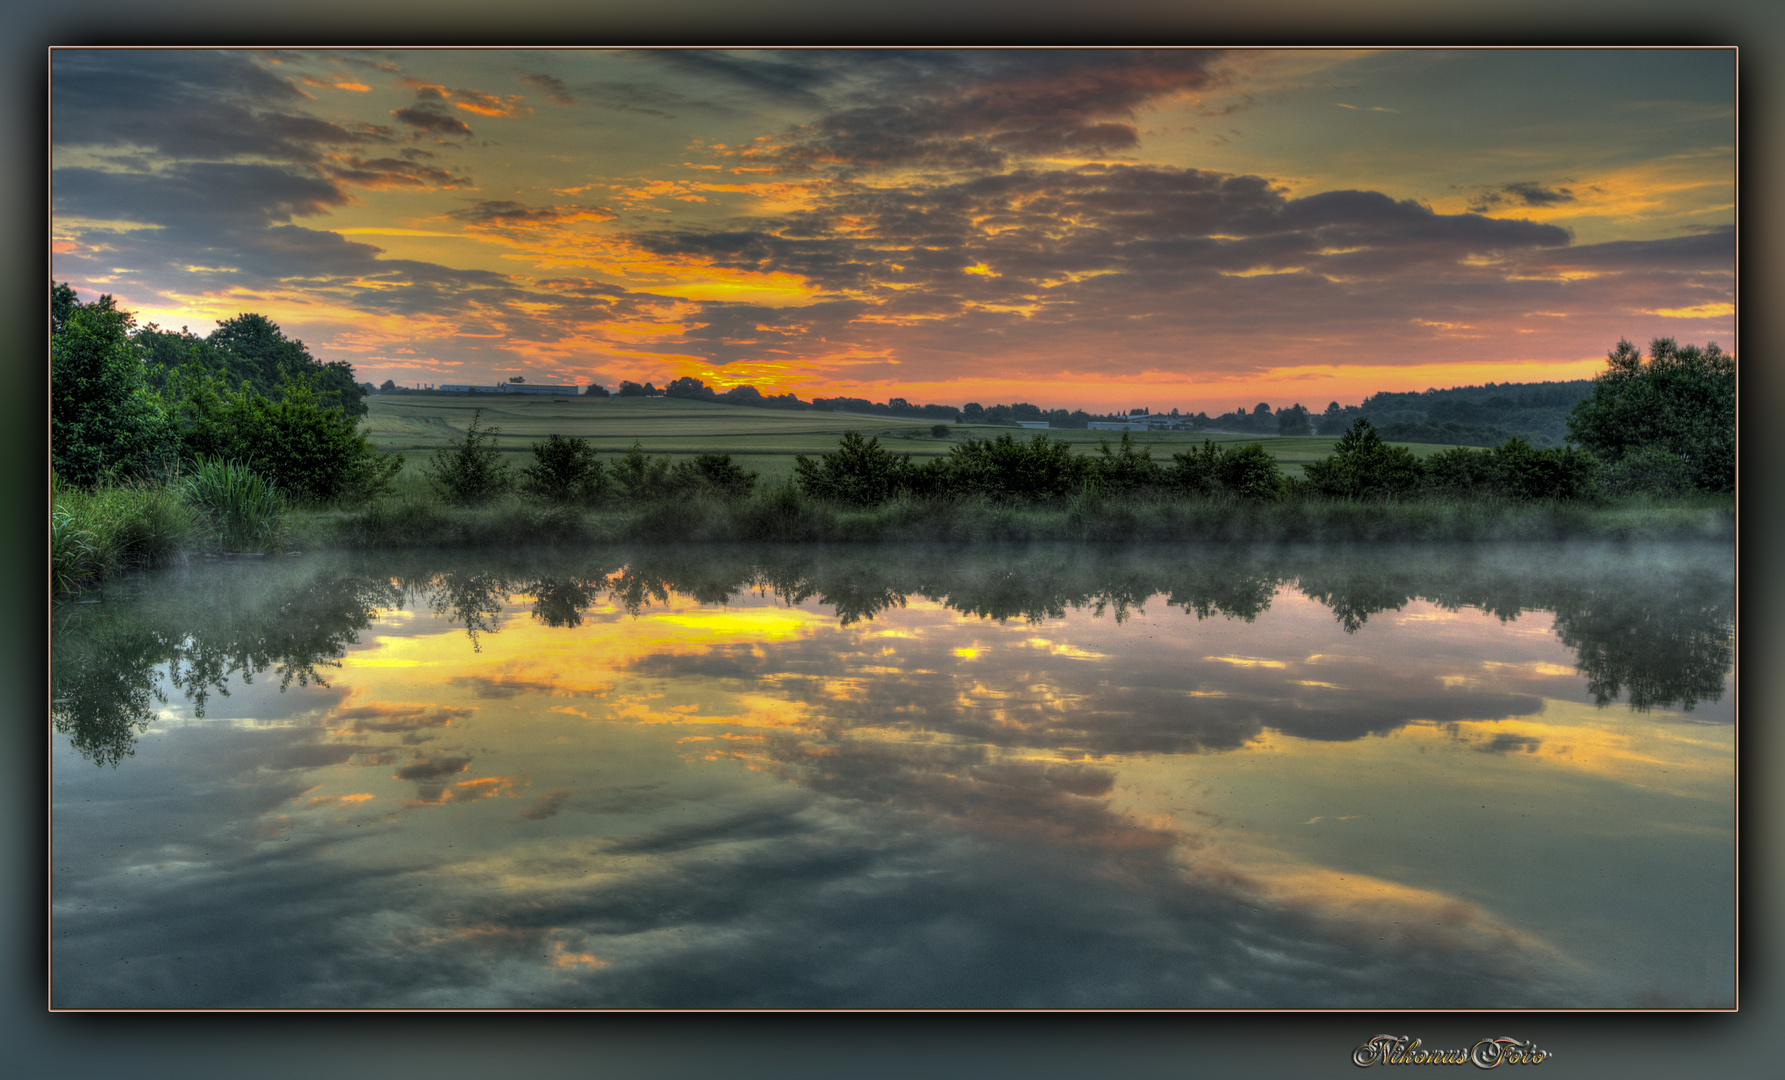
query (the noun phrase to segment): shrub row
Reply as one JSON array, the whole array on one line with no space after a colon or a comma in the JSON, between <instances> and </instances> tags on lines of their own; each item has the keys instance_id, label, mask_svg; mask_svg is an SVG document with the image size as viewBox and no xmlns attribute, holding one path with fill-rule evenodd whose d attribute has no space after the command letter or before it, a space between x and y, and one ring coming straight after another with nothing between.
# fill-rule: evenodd
<instances>
[{"instance_id":1,"label":"shrub row","mask_svg":"<svg viewBox=\"0 0 1785 1080\"><path fill-rule=\"evenodd\" d=\"M453 440L431 455L429 476L447 500L459 506L476 506L517 486L522 492L562 504L596 504L613 494L632 502L703 495L727 499L746 498L755 488L758 476L733 464L729 454L703 454L682 462L646 454L636 441L626 454L605 465L585 441L553 434L533 446L534 464L519 470L518 486L496 448L497 428L480 429L481 410L476 411L463 439Z\"/></svg>"},{"instance_id":2,"label":"shrub row","mask_svg":"<svg viewBox=\"0 0 1785 1080\"><path fill-rule=\"evenodd\" d=\"M1013 502L1048 502L1079 494L1114 495L1149 492L1270 502L1291 494L1355 500L1404 499L1428 496L1492 496L1516 501L1588 499L1598 493L1599 463L1589 452L1564 447L1535 449L1516 437L1491 450L1451 449L1423 462L1404 448L1387 445L1367 420L1359 419L1337 443L1332 456L1305 466L1305 480L1289 479L1260 443L1229 448L1210 442L1172 456L1170 465L1152 460L1149 450L1136 448L1126 433L1117 447L1104 441L1094 455L1075 455L1068 444L1040 434L1025 442L1004 434L990 440L968 439L943 457L918 465L853 432L845 433L836 453L796 459L795 477L804 494L852 506L874 506L899 496L946 498L980 497Z\"/></svg>"}]
</instances>

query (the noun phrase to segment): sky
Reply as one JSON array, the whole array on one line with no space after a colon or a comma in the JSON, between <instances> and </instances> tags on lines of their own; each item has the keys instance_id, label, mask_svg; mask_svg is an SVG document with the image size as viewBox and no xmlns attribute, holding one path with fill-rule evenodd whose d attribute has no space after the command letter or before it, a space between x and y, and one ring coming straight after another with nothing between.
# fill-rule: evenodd
<instances>
[{"instance_id":1,"label":"sky","mask_svg":"<svg viewBox=\"0 0 1785 1080\"><path fill-rule=\"evenodd\" d=\"M275 51L63 49L52 53L52 275L88 298L107 292L146 323L203 333L242 311L264 313L324 361L346 360L363 381L600 384L696 377L714 387L949 404L1029 401L1047 408L1204 410L1358 402L1375 391L1592 377L1620 338L1715 342L1735 352L1736 56L1731 50L341 50Z\"/></svg>"}]
</instances>

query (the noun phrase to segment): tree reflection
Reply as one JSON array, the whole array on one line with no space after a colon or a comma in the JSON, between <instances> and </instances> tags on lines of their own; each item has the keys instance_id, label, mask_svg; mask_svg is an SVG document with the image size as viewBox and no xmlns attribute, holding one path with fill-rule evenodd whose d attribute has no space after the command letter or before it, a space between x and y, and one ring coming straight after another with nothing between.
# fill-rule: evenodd
<instances>
[{"instance_id":1,"label":"tree reflection","mask_svg":"<svg viewBox=\"0 0 1785 1080\"><path fill-rule=\"evenodd\" d=\"M601 598L636 617L676 596L721 605L751 591L790 606L815 601L831 607L842 626L870 620L918 596L968 616L1039 623L1078 609L1122 621L1154 598L1199 618L1255 619L1289 585L1327 606L1348 633L1362 632L1370 616L1422 599L1451 610L1477 608L1507 620L1531 610L1553 611L1557 636L1575 651L1590 692L1601 706L1623 699L1639 711L1719 700L1733 661L1734 601L1727 549L1706 549L1638 570L1619 552L1594 562L1558 548L1385 551L1368 549L1259 551L1251 548L1042 547L1013 549L811 548L682 549L636 557L608 551L597 558L413 554L357 560L352 572L336 566L291 573L221 566L149 577L139 595L59 612L53 634L52 723L89 760L116 767L166 700L167 686L184 693L201 717L210 695L271 670L281 686L320 684L379 612L418 599L437 617L464 627L476 649L480 635L499 632L505 608L529 596L534 620L548 627L574 629Z\"/></svg>"}]
</instances>

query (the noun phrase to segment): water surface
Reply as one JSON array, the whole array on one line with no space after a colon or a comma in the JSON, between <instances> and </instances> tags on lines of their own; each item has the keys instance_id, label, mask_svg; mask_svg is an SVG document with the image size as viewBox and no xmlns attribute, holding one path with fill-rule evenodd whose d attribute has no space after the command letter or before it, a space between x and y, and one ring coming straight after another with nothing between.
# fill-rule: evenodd
<instances>
[{"instance_id":1,"label":"water surface","mask_svg":"<svg viewBox=\"0 0 1785 1080\"><path fill-rule=\"evenodd\" d=\"M1729 1007L1735 1002L1733 564L1728 547L1505 547L1444 550L1025 549L681 550L553 555L322 557L194 566L143 577L59 614L54 645L52 1001L59 1007Z\"/></svg>"}]
</instances>

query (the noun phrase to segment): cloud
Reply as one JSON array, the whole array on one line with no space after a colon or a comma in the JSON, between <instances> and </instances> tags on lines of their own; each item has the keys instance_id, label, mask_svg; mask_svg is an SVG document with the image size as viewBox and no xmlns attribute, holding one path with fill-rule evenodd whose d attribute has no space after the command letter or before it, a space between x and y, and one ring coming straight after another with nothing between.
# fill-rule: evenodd
<instances>
[{"instance_id":1,"label":"cloud","mask_svg":"<svg viewBox=\"0 0 1785 1080\"><path fill-rule=\"evenodd\" d=\"M418 131L442 134L469 136L474 134L468 124L447 112L439 105L426 101L421 101L414 105L392 110L391 115Z\"/></svg>"},{"instance_id":2,"label":"cloud","mask_svg":"<svg viewBox=\"0 0 1785 1080\"><path fill-rule=\"evenodd\" d=\"M448 726L456 719L461 719L472 715L472 710L458 707L429 704L382 702L371 702L366 704L336 709L331 715L335 721L352 721L348 729L355 732L409 732L427 728Z\"/></svg>"},{"instance_id":3,"label":"cloud","mask_svg":"<svg viewBox=\"0 0 1785 1080\"><path fill-rule=\"evenodd\" d=\"M471 759L466 757L442 757L438 758L423 759L414 764L398 769L394 776L398 780L424 781L432 781L463 772L468 768Z\"/></svg>"},{"instance_id":4,"label":"cloud","mask_svg":"<svg viewBox=\"0 0 1785 1080\"><path fill-rule=\"evenodd\" d=\"M1005 51L826 54L805 58L803 64L750 62L708 55L678 58L674 62L720 72L755 86L810 101L827 83L854 83L826 115L774 139L716 151L742 164L790 172L823 171L844 176L900 166L990 171L1014 159L1051 155L1096 157L1133 148L1139 140L1132 121L1144 105L1212 85L1209 64L1219 54L1195 50L1139 50L1122 52L1009 50Z\"/></svg>"},{"instance_id":5,"label":"cloud","mask_svg":"<svg viewBox=\"0 0 1785 1080\"><path fill-rule=\"evenodd\" d=\"M546 100L554 104L566 106L576 103L563 81L553 76L542 74L530 74L522 77L521 82L537 87L544 92Z\"/></svg>"},{"instance_id":6,"label":"cloud","mask_svg":"<svg viewBox=\"0 0 1785 1080\"><path fill-rule=\"evenodd\" d=\"M1521 207L1546 207L1574 201L1576 197L1571 189L1559 187L1551 188L1536 182L1528 181L1509 183L1480 192L1468 207L1471 211L1485 213L1508 206Z\"/></svg>"}]
</instances>

